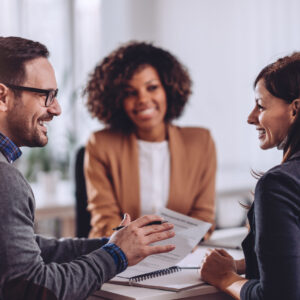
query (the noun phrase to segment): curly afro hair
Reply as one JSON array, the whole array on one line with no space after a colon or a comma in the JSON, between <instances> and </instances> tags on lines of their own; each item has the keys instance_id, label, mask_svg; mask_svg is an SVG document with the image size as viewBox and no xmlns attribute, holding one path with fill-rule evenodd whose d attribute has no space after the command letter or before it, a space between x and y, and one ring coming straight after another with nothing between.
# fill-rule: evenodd
<instances>
[{"instance_id":1,"label":"curly afro hair","mask_svg":"<svg viewBox=\"0 0 300 300\"><path fill-rule=\"evenodd\" d=\"M110 128L128 132L132 131L135 127L123 109L123 100L125 96L125 88L127 83L132 77L134 73L143 67L149 65L155 68L159 75L167 96L167 111L165 117L165 122L169 122L181 115L191 93L191 80L187 70L174 56L167 51L154 46L150 43L133 41L121 46L106 57L96 66L94 71L90 75L84 94L88 94L87 106L89 111L93 117L96 117Z\"/></svg>"}]
</instances>

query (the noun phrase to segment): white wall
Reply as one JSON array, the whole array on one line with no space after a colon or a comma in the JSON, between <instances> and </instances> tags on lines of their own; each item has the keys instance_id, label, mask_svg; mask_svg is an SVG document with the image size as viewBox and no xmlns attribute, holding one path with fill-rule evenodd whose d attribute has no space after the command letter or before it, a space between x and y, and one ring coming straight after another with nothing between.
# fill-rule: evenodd
<instances>
[{"instance_id":1,"label":"white wall","mask_svg":"<svg viewBox=\"0 0 300 300\"><path fill-rule=\"evenodd\" d=\"M263 151L258 148L257 132L246 123L247 116L254 102L252 83L260 69L278 57L300 49L300 1L296 0L136 0L42 0L0 0L0 35L18 35L39 40L49 47L52 60L56 70L60 89L60 100L64 110L62 116L53 122L54 144L59 150L65 145L63 141L57 146L58 135L62 141L66 136L62 131L76 131L79 145L85 143L90 132L103 126L96 121L92 121L86 110L80 91L87 81L88 74L103 57L122 43L132 39L150 41L171 51L188 67L193 80L193 94L183 115L177 123L183 125L203 126L210 129L216 141L219 164L218 188L241 186L253 183L249 174L250 168L265 170L280 162L281 155L277 150ZM71 95L72 88L76 91L77 95Z\"/></svg>"},{"instance_id":2,"label":"white wall","mask_svg":"<svg viewBox=\"0 0 300 300\"><path fill-rule=\"evenodd\" d=\"M276 150L263 151L259 149L256 130L246 123L247 117L254 103L252 84L260 69L278 57L300 49L300 19L298 15L300 8L300 1L294 0L225 0L103 0L102 5L103 20L102 25L102 55L105 55L123 42L133 39L152 41L157 45L164 47L172 52L188 67L194 83L192 96L183 116L178 120L177 124L209 127L212 132L216 142L218 154L219 170L218 186L222 187L254 183L249 174L251 168L265 170L281 161L281 153Z\"/></svg>"}]
</instances>

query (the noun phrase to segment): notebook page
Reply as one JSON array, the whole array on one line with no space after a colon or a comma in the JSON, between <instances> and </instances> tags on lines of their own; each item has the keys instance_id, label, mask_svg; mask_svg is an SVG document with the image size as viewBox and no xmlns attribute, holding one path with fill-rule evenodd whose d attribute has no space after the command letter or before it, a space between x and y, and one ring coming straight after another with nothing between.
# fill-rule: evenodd
<instances>
[{"instance_id":1,"label":"notebook page","mask_svg":"<svg viewBox=\"0 0 300 300\"><path fill-rule=\"evenodd\" d=\"M192 269L182 269L181 271L159 277L147 279L133 284L135 286L139 286L149 288L153 288L167 290L178 291L200 285L204 284L200 277L198 270Z\"/></svg>"},{"instance_id":2,"label":"notebook page","mask_svg":"<svg viewBox=\"0 0 300 300\"><path fill-rule=\"evenodd\" d=\"M175 237L154 244L175 244L176 249L168 253L152 255L148 257L136 265L129 267L117 276L128 278L162 269L170 267L175 265L191 252L193 248L197 245L211 226L211 224L173 211L163 207L157 215L160 215L166 220L174 225Z\"/></svg>"}]
</instances>

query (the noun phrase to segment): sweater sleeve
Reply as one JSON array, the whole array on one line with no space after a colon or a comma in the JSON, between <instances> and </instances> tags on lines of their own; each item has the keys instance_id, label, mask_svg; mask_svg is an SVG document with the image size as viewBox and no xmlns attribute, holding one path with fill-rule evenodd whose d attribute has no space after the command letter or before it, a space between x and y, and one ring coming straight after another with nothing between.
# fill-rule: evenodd
<instances>
[{"instance_id":1,"label":"sweater sleeve","mask_svg":"<svg viewBox=\"0 0 300 300\"><path fill-rule=\"evenodd\" d=\"M260 277L259 280L250 280L242 287L241 294L241 299L245 300L256 299L269 299L276 300L283 299L287 300L300 299L300 286L299 282L300 266L300 240L299 211L300 207L299 202L299 184L290 176L285 173L277 171L263 176L258 183L255 194L255 204L254 208L255 218L255 250L257 257Z\"/></svg>"},{"instance_id":2,"label":"sweater sleeve","mask_svg":"<svg viewBox=\"0 0 300 300\"><path fill-rule=\"evenodd\" d=\"M59 263L68 262L78 257L89 253L100 248L108 242L108 238L96 239L74 238L63 238L58 240L53 238L46 238L36 234L36 241L41 251L41 257L45 263L51 262L55 262Z\"/></svg>"},{"instance_id":3,"label":"sweater sleeve","mask_svg":"<svg viewBox=\"0 0 300 300\"><path fill-rule=\"evenodd\" d=\"M85 299L93 292L101 287L104 282L115 276L117 269L113 258L105 249L101 248L88 252L98 246L89 244L77 246L85 241L71 243L67 242L62 244L44 240L34 235L33 226L34 199L30 187L18 170L6 163L0 163L0 256L0 299L29 299L33 300L44 299L76 300ZM65 251L75 246L76 250L72 252L72 259L67 262L59 262L64 260L58 252ZM57 262L51 262L49 258L45 260L43 258L50 255L46 249L52 244L57 253L52 258ZM76 251L88 253L75 258Z\"/></svg>"}]
</instances>

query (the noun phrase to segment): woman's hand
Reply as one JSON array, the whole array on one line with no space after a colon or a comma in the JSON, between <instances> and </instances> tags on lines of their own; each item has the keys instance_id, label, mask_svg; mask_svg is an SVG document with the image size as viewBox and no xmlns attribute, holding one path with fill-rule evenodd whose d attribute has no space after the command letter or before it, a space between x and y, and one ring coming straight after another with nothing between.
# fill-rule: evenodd
<instances>
[{"instance_id":1,"label":"woman's hand","mask_svg":"<svg viewBox=\"0 0 300 300\"><path fill-rule=\"evenodd\" d=\"M222 249L209 249L205 256L203 260L202 265L200 272L201 278L205 281L223 290L223 286L226 285L226 281L237 271L235 262L232 256Z\"/></svg>"},{"instance_id":2,"label":"woman's hand","mask_svg":"<svg viewBox=\"0 0 300 300\"><path fill-rule=\"evenodd\" d=\"M210 249L208 253L205 256L202 262L202 266L200 272L201 279L207 282L234 297L234 299L240 299L240 291L243 285L247 281L242 277L237 274L237 266L236 262L231 255L222 249ZM240 261L241 262L241 266L245 264Z\"/></svg>"},{"instance_id":3,"label":"woman's hand","mask_svg":"<svg viewBox=\"0 0 300 300\"><path fill-rule=\"evenodd\" d=\"M246 268L245 259L241 259L239 260L235 260L236 270L237 274L241 274L239 275L245 274L246 270Z\"/></svg>"}]
</instances>

